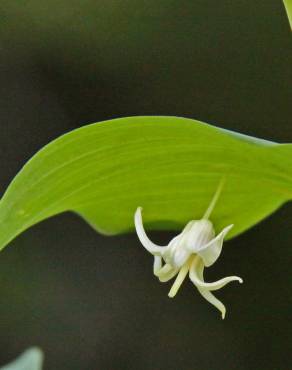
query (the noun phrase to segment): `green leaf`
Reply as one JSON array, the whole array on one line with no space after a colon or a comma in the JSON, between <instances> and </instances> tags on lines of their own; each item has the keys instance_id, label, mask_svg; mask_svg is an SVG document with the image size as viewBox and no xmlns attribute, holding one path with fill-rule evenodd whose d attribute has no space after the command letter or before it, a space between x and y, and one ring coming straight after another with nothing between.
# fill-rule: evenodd
<instances>
[{"instance_id":1,"label":"green leaf","mask_svg":"<svg viewBox=\"0 0 292 370\"><path fill-rule=\"evenodd\" d=\"M5 366L0 368L0 370L40 370L42 369L43 359L43 355L41 351L37 348L31 348L27 350L13 362Z\"/></svg>"},{"instance_id":2,"label":"green leaf","mask_svg":"<svg viewBox=\"0 0 292 370\"><path fill-rule=\"evenodd\" d=\"M73 211L80 215L99 231L106 234L122 233L133 230L133 216L137 206L143 206L146 226L153 229L180 229L188 220L201 218L222 177L226 179L225 186L211 218L217 230L231 223L236 224L228 237L232 237L244 231L268 215L292 197L292 144L278 144L250 137L214 127L194 120L174 117L132 117L112 120L83 127L58 138L38 152L23 168L10 185L0 202L0 247L2 248L17 235L33 225L49 217L65 211Z\"/></svg>"},{"instance_id":3,"label":"green leaf","mask_svg":"<svg viewBox=\"0 0 292 370\"><path fill-rule=\"evenodd\" d=\"M292 0L283 0L284 4L288 17L291 29L292 29Z\"/></svg>"}]
</instances>

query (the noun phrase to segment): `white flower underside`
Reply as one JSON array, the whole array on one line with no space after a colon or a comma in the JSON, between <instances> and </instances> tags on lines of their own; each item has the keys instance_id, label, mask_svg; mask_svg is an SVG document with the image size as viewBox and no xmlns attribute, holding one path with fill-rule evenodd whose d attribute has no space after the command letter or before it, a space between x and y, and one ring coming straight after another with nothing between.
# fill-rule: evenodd
<instances>
[{"instance_id":1,"label":"white flower underside","mask_svg":"<svg viewBox=\"0 0 292 370\"><path fill-rule=\"evenodd\" d=\"M220 311L224 320L226 309L222 302L217 299L211 292L222 288L231 281L237 281L242 283L242 279L236 276L230 276L211 283L205 282L203 274L205 266L211 266L219 258L222 248L224 238L233 225L230 225L223 229L216 237L212 223L208 219L219 195L220 189L216 193L203 219L191 221L187 224L182 233L178 235L166 246L160 246L153 243L148 237L144 229L142 220L141 207L138 208L135 214L135 227L140 241L147 251L151 253L154 257L153 273L162 282L166 282L177 276L168 294L169 297L174 297L188 274L190 279L203 297Z\"/></svg>"}]
</instances>

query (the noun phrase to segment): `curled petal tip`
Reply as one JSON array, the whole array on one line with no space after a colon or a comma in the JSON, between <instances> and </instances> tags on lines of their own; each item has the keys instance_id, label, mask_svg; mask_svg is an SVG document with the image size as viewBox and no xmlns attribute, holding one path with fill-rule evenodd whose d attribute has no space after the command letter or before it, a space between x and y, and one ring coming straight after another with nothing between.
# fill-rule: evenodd
<instances>
[{"instance_id":1,"label":"curled petal tip","mask_svg":"<svg viewBox=\"0 0 292 370\"><path fill-rule=\"evenodd\" d=\"M234 224L231 224L227 226L222 230L221 234L222 232L223 236L224 238L228 232L234 227Z\"/></svg>"},{"instance_id":2,"label":"curled petal tip","mask_svg":"<svg viewBox=\"0 0 292 370\"><path fill-rule=\"evenodd\" d=\"M231 276L233 277L229 277L233 279L229 281L238 281L241 285L243 283L243 279L237 276Z\"/></svg>"},{"instance_id":3,"label":"curled petal tip","mask_svg":"<svg viewBox=\"0 0 292 370\"><path fill-rule=\"evenodd\" d=\"M217 309L221 312L221 316L222 320L224 320L226 315L226 308L224 304L221 303L223 302L218 301L222 304L219 304L217 307Z\"/></svg>"},{"instance_id":4,"label":"curled petal tip","mask_svg":"<svg viewBox=\"0 0 292 370\"><path fill-rule=\"evenodd\" d=\"M138 206L135 212L135 219L138 217L142 217L142 213L143 209L140 205L139 208Z\"/></svg>"}]
</instances>

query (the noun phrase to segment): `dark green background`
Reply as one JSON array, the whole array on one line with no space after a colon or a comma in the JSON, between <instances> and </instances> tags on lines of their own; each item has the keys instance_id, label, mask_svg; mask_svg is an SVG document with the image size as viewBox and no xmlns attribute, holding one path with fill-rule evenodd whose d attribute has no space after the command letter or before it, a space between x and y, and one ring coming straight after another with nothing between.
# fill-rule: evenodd
<instances>
[{"instance_id":1,"label":"dark green background","mask_svg":"<svg viewBox=\"0 0 292 370\"><path fill-rule=\"evenodd\" d=\"M130 115L176 115L194 118L248 134L282 142L292 142L292 36L281 0L252 1L174 0L157 1L111 0L78 1L2 0L0 4L0 164L0 189L2 193L17 171L43 145L65 132L90 122ZM188 281L173 301L167 297L169 286L158 283L152 275L152 259L141 247L135 235L106 238L97 234L73 214L65 214L45 222L24 233L0 254L0 363L4 364L30 345L39 345L46 353L45 370L151 370L155 369L186 370L274 370L291 369L291 311L292 207L288 204L268 219L226 245L221 260L206 273L209 280L233 274L243 277L244 285L232 284L217 294L227 306L227 320L222 321L218 312L198 295L194 287ZM152 237L157 241L167 242L174 234L153 233Z\"/></svg>"}]
</instances>

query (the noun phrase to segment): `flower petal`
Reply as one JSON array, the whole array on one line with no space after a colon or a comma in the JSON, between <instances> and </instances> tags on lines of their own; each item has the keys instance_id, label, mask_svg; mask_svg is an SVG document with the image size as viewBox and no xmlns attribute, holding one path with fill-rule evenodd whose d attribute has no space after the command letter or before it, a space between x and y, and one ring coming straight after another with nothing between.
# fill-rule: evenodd
<instances>
[{"instance_id":1,"label":"flower petal","mask_svg":"<svg viewBox=\"0 0 292 370\"><path fill-rule=\"evenodd\" d=\"M175 268L168 264L165 264L162 268L162 258L159 256L154 256L154 263L153 267L154 275L159 278L160 281L162 282L166 282L173 278L177 273L178 271L179 270Z\"/></svg>"},{"instance_id":2,"label":"flower petal","mask_svg":"<svg viewBox=\"0 0 292 370\"><path fill-rule=\"evenodd\" d=\"M234 225L229 225L221 231L221 233L217 235L217 237L213 239L198 250L196 252L203 260L206 267L210 266L217 260L220 255L222 249L223 241L225 236L233 226Z\"/></svg>"},{"instance_id":3,"label":"flower petal","mask_svg":"<svg viewBox=\"0 0 292 370\"><path fill-rule=\"evenodd\" d=\"M153 271L154 275L156 275L156 274L162 267L162 257L160 256L154 256Z\"/></svg>"},{"instance_id":4,"label":"flower petal","mask_svg":"<svg viewBox=\"0 0 292 370\"><path fill-rule=\"evenodd\" d=\"M191 265L190 269L190 273L189 275L191 280L197 287L209 290L210 291L218 290L225 286L227 284L232 281L238 281L241 283L243 282L241 278L236 276L232 276L226 277L212 283L208 283L204 281L203 277L204 265L202 260L199 256L195 256Z\"/></svg>"},{"instance_id":5,"label":"flower petal","mask_svg":"<svg viewBox=\"0 0 292 370\"><path fill-rule=\"evenodd\" d=\"M221 312L222 318L223 319L225 318L226 310L226 309L223 303L214 296L208 289L201 287L194 283L200 294L210 303L214 306ZM200 281L204 282L203 272L204 266L203 264L199 264L197 268L196 272ZM190 277L192 281L193 281L191 277L192 268L191 266L190 273Z\"/></svg>"},{"instance_id":6,"label":"flower petal","mask_svg":"<svg viewBox=\"0 0 292 370\"><path fill-rule=\"evenodd\" d=\"M210 303L218 309L221 313L222 319L224 319L226 314L226 309L223 303L219 300L209 291L205 289L199 288L197 287L198 290L201 295Z\"/></svg>"},{"instance_id":7,"label":"flower petal","mask_svg":"<svg viewBox=\"0 0 292 370\"><path fill-rule=\"evenodd\" d=\"M156 271L154 272L155 276L159 277L163 277L164 275L169 273L169 272L173 270L173 267L169 264L166 263L163 267Z\"/></svg>"},{"instance_id":8,"label":"flower petal","mask_svg":"<svg viewBox=\"0 0 292 370\"><path fill-rule=\"evenodd\" d=\"M142 215L141 213L142 209L141 207L138 207L135 213L135 219L134 217L136 231L139 239L142 244L147 251L154 255L162 255L164 251L165 247L159 246L153 243L147 236L143 226Z\"/></svg>"},{"instance_id":9,"label":"flower petal","mask_svg":"<svg viewBox=\"0 0 292 370\"><path fill-rule=\"evenodd\" d=\"M162 282L166 282L170 280L177 274L179 270L175 268L174 268L166 274L162 275L164 276L159 276L159 281Z\"/></svg>"}]
</instances>

